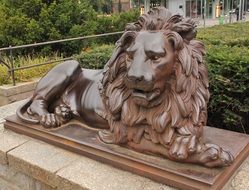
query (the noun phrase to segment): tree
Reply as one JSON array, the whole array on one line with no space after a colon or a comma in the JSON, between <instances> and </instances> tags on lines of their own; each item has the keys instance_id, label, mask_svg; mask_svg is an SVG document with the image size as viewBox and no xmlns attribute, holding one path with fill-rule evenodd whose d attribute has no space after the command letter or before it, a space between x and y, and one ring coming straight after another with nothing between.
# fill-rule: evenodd
<instances>
[{"instance_id":1,"label":"tree","mask_svg":"<svg viewBox=\"0 0 249 190\"><path fill-rule=\"evenodd\" d=\"M83 35L92 34L96 29L96 22L97 16L88 0L81 1L77 0L7 0L0 0L0 46L18 45L43 41L52 40Z\"/></svg>"}]
</instances>

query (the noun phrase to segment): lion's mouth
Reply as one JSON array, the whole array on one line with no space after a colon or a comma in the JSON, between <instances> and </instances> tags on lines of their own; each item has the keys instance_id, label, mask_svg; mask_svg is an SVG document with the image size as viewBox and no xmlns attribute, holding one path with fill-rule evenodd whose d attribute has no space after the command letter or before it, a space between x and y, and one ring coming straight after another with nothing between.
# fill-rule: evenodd
<instances>
[{"instance_id":1,"label":"lion's mouth","mask_svg":"<svg viewBox=\"0 0 249 190\"><path fill-rule=\"evenodd\" d=\"M133 89L132 94L133 97L136 97L146 99L147 101L151 101L152 100L160 95L160 90L158 89L156 89L152 91L144 91L140 89Z\"/></svg>"}]
</instances>

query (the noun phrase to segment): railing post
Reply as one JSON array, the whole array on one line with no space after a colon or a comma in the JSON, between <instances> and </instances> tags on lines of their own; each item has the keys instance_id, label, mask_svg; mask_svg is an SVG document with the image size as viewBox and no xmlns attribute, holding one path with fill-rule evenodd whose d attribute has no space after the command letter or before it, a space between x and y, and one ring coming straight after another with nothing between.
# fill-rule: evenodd
<instances>
[{"instance_id":1,"label":"railing post","mask_svg":"<svg viewBox=\"0 0 249 190\"><path fill-rule=\"evenodd\" d=\"M10 55L9 53L10 57L11 69L11 74L13 86L17 85L16 84L15 79L14 66L13 51L11 47L12 46L8 46L10 47Z\"/></svg>"}]
</instances>

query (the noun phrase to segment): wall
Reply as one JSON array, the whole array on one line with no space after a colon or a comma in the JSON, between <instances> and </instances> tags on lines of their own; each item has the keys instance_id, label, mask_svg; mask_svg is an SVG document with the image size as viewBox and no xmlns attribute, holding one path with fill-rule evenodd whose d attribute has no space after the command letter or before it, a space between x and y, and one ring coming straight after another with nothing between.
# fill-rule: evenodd
<instances>
[{"instance_id":1,"label":"wall","mask_svg":"<svg viewBox=\"0 0 249 190\"><path fill-rule=\"evenodd\" d=\"M0 106L6 105L10 103L25 99L31 96L32 96L33 92L34 89L37 84L37 81L39 80L35 80L31 82L19 83L15 86L9 85L0 86Z\"/></svg>"}]
</instances>

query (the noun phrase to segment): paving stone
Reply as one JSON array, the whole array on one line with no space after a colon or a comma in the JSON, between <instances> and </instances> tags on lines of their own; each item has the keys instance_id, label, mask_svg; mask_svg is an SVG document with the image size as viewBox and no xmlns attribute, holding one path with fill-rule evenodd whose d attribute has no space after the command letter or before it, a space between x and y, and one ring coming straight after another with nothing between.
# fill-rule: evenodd
<instances>
[{"instance_id":1,"label":"paving stone","mask_svg":"<svg viewBox=\"0 0 249 190\"><path fill-rule=\"evenodd\" d=\"M23 144L29 140L32 139L28 137L23 135L18 134L8 130L3 130L3 128L1 125L0 132L0 163L5 164L7 163L7 152Z\"/></svg>"},{"instance_id":2,"label":"paving stone","mask_svg":"<svg viewBox=\"0 0 249 190\"><path fill-rule=\"evenodd\" d=\"M0 163L0 179L2 179L2 183L5 183L5 188L16 189L20 189L31 190L34 185L35 181L31 178L24 174L20 172L18 172L12 168L6 165L1 165Z\"/></svg>"},{"instance_id":3,"label":"paving stone","mask_svg":"<svg viewBox=\"0 0 249 190\"><path fill-rule=\"evenodd\" d=\"M245 161L244 166L243 164L242 170L243 170L249 173L249 156ZM248 178L248 180L249 180L249 179Z\"/></svg>"},{"instance_id":4,"label":"paving stone","mask_svg":"<svg viewBox=\"0 0 249 190\"><path fill-rule=\"evenodd\" d=\"M242 170L240 171L239 171L235 177L232 182L232 188L235 190L248 190L249 188L249 172L247 172L243 170Z\"/></svg>"},{"instance_id":5,"label":"paving stone","mask_svg":"<svg viewBox=\"0 0 249 190\"><path fill-rule=\"evenodd\" d=\"M0 190L20 190L19 187L14 184L10 184L9 182L5 180L0 178Z\"/></svg>"},{"instance_id":6,"label":"paving stone","mask_svg":"<svg viewBox=\"0 0 249 190\"><path fill-rule=\"evenodd\" d=\"M3 124L5 121L5 119L0 119L0 124Z\"/></svg>"},{"instance_id":7,"label":"paving stone","mask_svg":"<svg viewBox=\"0 0 249 190\"><path fill-rule=\"evenodd\" d=\"M16 113L16 109L26 101L28 100L23 100L21 101L20 101L10 104L3 106L0 107L0 123L2 123L6 120L3 119L8 116L12 115Z\"/></svg>"},{"instance_id":8,"label":"paving stone","mask_svg":"<svg viewBox=\"0 0 249 190\"><path fill-rule=\"evenodd\" d=\"M146 178L135 175L129 172L123 171L101 163L93 160L83 157L79 160L78 160L67 167L60 170L56 173L59 177L60 183L58 189L63 188L64 190L75 189L79 189L102 190L114 190L118 189L131 190L142 190L146 189L147 190L152 189L171 190L174 188L170 188L165 185L159 184L152 181Z\"/></svg>"},{"instance_id":9,"label":"paving stone","mask_svg":"<svg viewBox=\"0 0 249 190\"><path fill-rule=\"evenodd\" d=\"M0 132L1 134L4 130L4 128L3 123L0 123Z\"/></svg>"},{"instance_id":10,"label":"paving stone","mask_svg":"<svg viewBox=\"0 0 249 190\"><path fill-rule=\"evenodd\" d=\"M0 164L0 190L55 190L55 189L27 175L8 166L9 165L4 165Z\"/></svg>"},{"instance_id":11,"label":"paving stone","mask_svg":"<svg viewBox=\"0 0 249 190\"><path fill-rule=\"evenodd\" d=\"M144 186L143 190L176 190L175 188L171 187L161 184L157 183L153 181L148 180L144 185Z\"/></svg>"},{"instance_id":12,"label":"paving stone","mask_svg":"<svg viewBox=\"0 0 249 190\"><path fill-rule=\"evenodd\" d=\"M7 153L9 165L14 168L27 174L55 188L59 184L55 177L54 173L60 169L68 165L75 160L79 159L79 156L77 155L61 149L47 144L39 141L32 140L18 147L11 151Z\"/></svg>"},{"instance_id":13,"label":"paving stone","mask_svg":"<svg viewBox=\"0 0 249 190\"><path fill-rule=\"evenodd\" d=\"M32 190L57 190L57 188L54 188L45 184L38 181L35 181L35 183L33 189L29 189Z\"/></svg>"}]
</instances>

